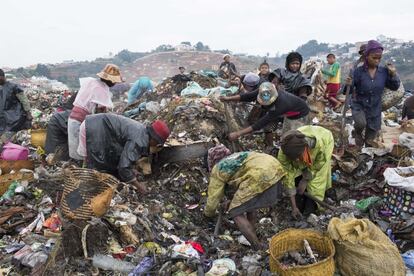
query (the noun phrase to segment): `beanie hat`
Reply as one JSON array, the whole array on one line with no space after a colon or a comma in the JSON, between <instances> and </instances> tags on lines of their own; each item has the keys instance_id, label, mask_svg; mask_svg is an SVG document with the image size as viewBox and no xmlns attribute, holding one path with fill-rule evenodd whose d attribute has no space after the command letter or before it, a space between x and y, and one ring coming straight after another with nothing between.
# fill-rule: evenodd
<instances>
[{"instance_id":1,"label":"beanie hat","mask_svg":"<svg viewBox=\"0 0 414 276\"><path fill-rule=\"evenodd\" d=\"M246 74L243 80L243 84L250 86L254 86L258 85L260 81L260 77L257 74L250 72Z\"/></svg>"},{"instance_id":2,"label":"beanie hat","mask_svg":"<svg viewBox=\"0 0 414 276\"><path fill-rule=\"evenodd\" d=\"M305 137L305 135L299 131L295 130L292 130L287 132L282 136L281 143L281 149L282 151L289 159L294 160L298 159L303 153L307 144Z\"/></svg>"},{"instance_id":3,"label":"beanie hat","mask_svg":"<svg viewBox=\"0 0 414 276\"><path fill-rule=\"evenodd\" d=\"M167 125L164 121L158 120L157 120L153 122L150 129L150 135L160 144L164 144L165 142L168 138L170 134L170 131Z\"/></svg>"}]
</instances>

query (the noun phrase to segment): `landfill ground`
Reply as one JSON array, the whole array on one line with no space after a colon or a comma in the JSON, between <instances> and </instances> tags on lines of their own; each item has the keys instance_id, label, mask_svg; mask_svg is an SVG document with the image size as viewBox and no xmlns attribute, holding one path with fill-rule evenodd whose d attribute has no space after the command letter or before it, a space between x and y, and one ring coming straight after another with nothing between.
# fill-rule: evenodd
<instances>
[{"instance_id":1,"label":"landfill ground","mask_svg":"<svg viewBox=\"0 0 414 276\"><path fill-rule=\"evenodd\" d=\"M241 139L236 143L227 142L226 136L231 130L245 125L251 107L240 104L225 105L217 99L219 89L214 95L181 97L174 95L177 88L170 80L166 80L158 88L158 92L144 96L139 102L125 110L118 102L118 113L129 112L129 117L142 122L149 122L157 118L163 118L171 127L172 133L166 146L172 148L169 154L154 156L151 175L144 175L143 169L137 169L140 181L146 182L151 192L144 197L128 184L120 183L116 188L109 208L105 215L87 220L79 220L65 216L61 205L64 188L70 167L77 166L73 162L44 160L41 150L31 144L30 138L25 131L13 137L16 143L30 146L30 156L34 164L34 173L27 181L20 177L15 192L0 204L0 275L124 275L138 266L142 271L133 275L227 275L271 275L269 263L269 251L253 251L230 218L224 216L218 235L214 235L217 218L208 219L202 214L206 202L209 174L206 164L205 154L200 154L194 144L211 145L218 141L235 150L256 150L275 155L278 149L278 139L281 129L276 130L274 148L265 148L262 133L256 133ZM275 235L288 228L313 229L325 233L331 218L368 218L378 226L398 247L401 253L414 248L414 222L411 215L390 212L386 205L384 170L388 168L414 166L410 149L404 146L383 153L370 147L361 153L352 144L340 155L337 147L332 160L333 188L328 191L324 202L330 206L306 218L297 220L292 217L290 203L286 196L271 208L259 210L256 232L261 241L268 242ZM338 143L341 122L339 113L326 110L314 116L314 122L331 130ZM225 270L226 274L208 273L214 261L229 257L235 263L235 271ZM54 104L49 107L38 108L42 115L37 118L39 125L46 125ZM203 88L214 88L217 84L213 78L198 75L197 80ZM387 110L387 114L396 113L398 118L398 108ZM139 110L140 104L146 102L147 109ZM168 162L175 158L186 159L179 162ZM292 260L287 257L287 262L293 264ZM186 248L185 242L192 242Z\"/></svg>"}]
</instances>

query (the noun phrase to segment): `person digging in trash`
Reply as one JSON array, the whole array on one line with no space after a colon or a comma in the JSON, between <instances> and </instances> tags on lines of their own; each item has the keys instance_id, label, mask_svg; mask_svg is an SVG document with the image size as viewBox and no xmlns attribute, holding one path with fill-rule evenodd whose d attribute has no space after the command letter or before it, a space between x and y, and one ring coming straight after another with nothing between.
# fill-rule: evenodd
<instances>
[{"instance_id":1,"label":"person digging in trash","mask_svg":"<svg viewBox=\"0 0 414 276\"><path fill-rule=\"evenodd\" d=\"M309 79L306 78L300 71L303 61L303 57L297 52L290 52L286 58L285 68L279 68L275 70L269 74L269 81L274 83L278 89L282 89L299 97L306 101L308 96L312 93L312 87ZM283 85L283 89L278 87Z\"/></svg>"},{"instance_id":2,"label":"person digging in trash","mask_svg":"<svg viewBox=\"0 0 414 276\"><path fill-rule=\"evenodd\" d=\"M170 130L164 121L157 120L148 126L131 119L115 114L96 114L87 116L80 128L78 154L84 158L88 167L113 174L119 177L121 181L134 185L143 194L147 193L147 189L144 183L138 182L133 170L140 158L149 156L150 153L155 153L162 149L163 145L169 136Z\"/></svg>"},{"instance_id":3,"label":"person digging in trash","mask_svg":"<svg viewBox=\"0 0 414 276\"><path fill-rule=\"evenodd\" d=\"M22 88L16 84L11 82L7 81L4 71L0 68L0 94L1 98L0 103L0 134L10 131L11 132L16 132L21 130L30 128L32 119L30 103Z\"/></svg>"},{"instance_id":4,"label":"person digging in trash","mask_svg":"<svg viewBox=\"0 0 414 276\"><path fill-rule=\"evenodd\" d=\"M365 144L372 146L381 127L382 95L385 87L391 90L398 90L400 84L400 80L394 65L389 62L385 67L380 65L382 55L384 48L380 43L374 40L370 40L367 45L365 52L365 58L364 65L357 68L353 73L353 78L347 77L347 84L351 86L352 97L351 106L354 123L354 136L357 146L361 147ZM362 134L365 130L365 135Z\"/></svg>"},{"instance_id":5,"label":"person digging in trash","mask_svg":"<svg viewBox=\"0 0 414 276\"><path fill-rule=\"evenodd\" d=\"M322 69L322 73L328 77L326 81L326 86L325 97L330 103L333 109L337 109L342 103L336 98L337 94L340 89L341 79L341 70L339 62L336 61L336 56L331 53L327 55L327 61L330 66L328 70Z\"/></svg>"},{"instance_id":6,"label":"person digging in trash","mask_svg":"<svg viewBox=\"0 0 414 276\"><path fill-rule=\"evenodd\" d=\"M259 69L259 73L260 81L261 83L270 81L269 78L270 72L270 68L269 64L265 61L262 63L261 63L258 69Z\"/></svg>"},{"instance_id":7,"label":"person digging in trash","mask_svg":"<svg viewBox=\"0 0 414 276\"><path fill-rule=\"evenodd\" d=\"M106 112L106 108L113 108L112 95L109 89L117 83L122 83L122 78L118 66L111 64L107 64L103 70L99 73L97 75L100 79L90 78L80 78L80 88L73 105L74 105L68 120L68 144L70 157L76 160L82 160L82 157L77 154L77 150L79 145L79 129L81 124L85 119L86 116L92 114Z\"/></svg>"},{"instance_id":8,"label":"person digging in trash","mask_svg":"<svg viewBox=\"0 0 414 276\"><path fill-rule=\"evenodd\" d=\"M260 82L260 78L257 74L250 72L245 75L241 77L241 83L240 90L239 88L240 93L246 93L254 91L259 89Z\"/></svg>"},{"instance_id":9,"label":"person digging in trash","mask_svg":"<svg viewBox=\"0 0 414 276\"><path fill-rule=\"evenodd\" d=\"M138 100L146 93L151 93L154 89L152 82L148 77L143 76L138 79L132 86L128 92L128 105L132 104Z\"/></svg>"},{"instance_id":10,"label":"person digging in trash","mask_svg":"<svg viewBox=\"0 0 414 276\"><path fill-rule=\"evenodd\" d=\"M267 246L260 242L255 232L256 214L257 209L270 207L276 204L278 199L282 196L282 185L280 181L286 174L282 166L277 159L267 154L255 152L239 152L230 155L230 151L222 145L217 150L218 152L214 153L215 148L209 150L209 167L212 168L208 189L208 197L204 212L204 215L208 217L214 217L222 199L226 195L230 199L222 204L222 212L228 211L229 216L233 219L240 231L252 245L253 249L263 249Z\"/></svg>"},{"instance_id":11,"label":"person digging in trash","mask_svg":"<svg viewBox=\"0 0 414 276\"><path fill-rule=\"evenodd\" d=\"M260 85L258 90L252 92L239 95L220 97L220 101L236 101L249 102L257 100L266 113L252 125L244 129L229 134L229 140L232 141L236 140L240 137L255 131L265 128L273 128L273 125L280 121L280 117L285 117L291 120L296 120L304 117L309 114L310 109L304 100L290 93L280 90L278 91L273 83L265 82ZM266 137L267 143L273 144L272 137L270 131L270 138Z\"/></svg>"},{"instance_id":12,"label":"person digging in trash","mask_svg":"<svg viewBox=\"0 0 414 276\"><path fill-rule=\"evenodd\" d=\"M292 214L296 219L302 215L306 216L316 211L317 205L313 200L303 195L305 191L312 196L320 200L324 199L326 190L330 188L332 183L331 174L331 161L334 145L334 139L332 133L327 129L317 126L304 126L294 130L289 131L282 136L281 143L281 149L278 154L278 159L283 166L287 174L283 181L291 200L292 210ZM295 182L299 182L297 187L295 187Z\"/></svg>"}]
</instances>

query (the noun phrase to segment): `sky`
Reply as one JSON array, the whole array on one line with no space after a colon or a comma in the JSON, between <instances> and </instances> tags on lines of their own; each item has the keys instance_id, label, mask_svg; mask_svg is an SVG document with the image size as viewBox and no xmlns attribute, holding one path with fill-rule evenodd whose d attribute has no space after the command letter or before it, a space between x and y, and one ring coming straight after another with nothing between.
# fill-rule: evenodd
<instances>
[{"instance_id":1,"label":"sky","mask_svg":"<svg viewBox=\"0 0 414 276\"><path fill-rule=\"evenodd\" d=\"M414 0L378 0L374 1L352 0L258 0L252 1L238 0L154 0L150 1L116 0L73 0L69 1L49 0L1 0L1 19L2 29L0 41L0 67L13 67L26 66L38 63L57 63L66 60L90 60L126 49L133 51L149 51L162 44L176 45L183 41L189 41L194 44L200 41L214 49L229 49L236 53L243 53L264 55L269 52L271 56L292 50L312 39L316 39L320 42L337 43L364 41L375 38L380 34L406 40L414 40Z\"/></svg>"}]
</instances>

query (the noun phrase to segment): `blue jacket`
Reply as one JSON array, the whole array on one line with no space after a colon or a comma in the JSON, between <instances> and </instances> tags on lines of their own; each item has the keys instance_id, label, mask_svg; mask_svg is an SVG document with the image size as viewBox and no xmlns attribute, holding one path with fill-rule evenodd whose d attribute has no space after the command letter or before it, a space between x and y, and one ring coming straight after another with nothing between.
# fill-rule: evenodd
<instances>
[{"instance_id":1,"label":"blue jacket","mask_svg":"<svg viewBox=\"0 0 414 276\"><path fill-rule=\"evenodd\" d=\"M398 75L391 77L386 67L382 66L378 66L377 71L373 80L370 76L368 70L364 65L360 67L356 68L353 74L353 81L352 90L354 95L351 106L353 111L364 111L367 123L367 127L376 131L381 129L382 96L385 87L391 90L397 90L401 84Z\"/></svg>"},{"instance_id":2,"label":"blue jacket","mask_svg":"<svg viewBox=\"0 0 414 276\"><path fill-rule=\"evenodd\" d=\"M128 94L128 104L132 104L133 103L141 97L144 93L148 92L152 92L153 88L153 86L151 80L147 77L140 77L133 85L129 91Z\"/></svg>"}]
</instances>

